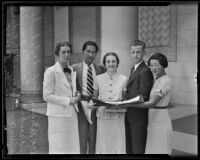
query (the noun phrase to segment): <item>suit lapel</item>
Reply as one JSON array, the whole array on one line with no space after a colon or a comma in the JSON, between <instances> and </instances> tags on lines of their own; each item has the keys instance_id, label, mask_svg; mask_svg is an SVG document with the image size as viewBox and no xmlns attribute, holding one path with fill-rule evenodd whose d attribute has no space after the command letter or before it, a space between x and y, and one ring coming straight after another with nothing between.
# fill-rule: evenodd
<instances>
[{"instance_id":1,"label":"suit lapel","mask_svg":"<svg viewBox=\"0 0 200 160\"><path fill-rule=\"evenodd\" d=\"M77 73L77 77L79 85L82 86L82 79L83 67L83 63L80 63L78 66ZM93 63L96 75L102 74L101 73L101 71L97 65Z\"/></svg>"},{"instance_id":2,"label":"suit lapel","mask_svg":"<svg viewBox=\"0 0 200 160\"><path fill-rule=\"evenodd\" d=\"M77 75L78 81L80 85L81 87L82 85L82 79L83 67L83 63L82 63L78 66ZM100 73L99 69L97 65L93 63L95 70L96 75L100 74Z\"/></svg>"},{"instance_id":3,"label":"suit lapel","mask_svg":"<svg viewBox=\"0 0 200 160\"><path fill-rule=\"evenodd\" d=\"M69 82L68 82L66 77L64 73L61 69L59 62L56 62L55 66L56 68L56 72L59 74L61 79L65 86L70 87L71 89Z\"/></svg>"},{"instance_id":4,"label":"suit lapel","mask_svg":"<svg viewBox=\"0 0 200 160\"><path fill-rule=\"evenodd\" d=\"M65 86L70 87L71 89L71 87L68 81L66 76L65 75L63 71L62 75L63 73L64 80L63 81Z\"/></svg>"},{"instance_id":5,"label":"suit lapel","mask_svg":"<svg viewBox=\"0 0 200 160\"><path fill-rule=\"evenodd\" d=\"M136 71L132 74L131 74L128 82L128 86L137 76L139 67L137 70L136 68Z\"/></svg>"},{"instance_id":6,"label":"suit lapel","mask_svg":"<svg viewBox=\"0 0 200 160\"><path fill-rule=\"evenodd\" d=\"M131 75L130 76L128 83L128 85L136 78L139 73L139 72L144 65L145 65L144 60L138 67L135 72Z\"/></svg>"},{"instance_id":7,"label":"suit lapel","mask_svg":"<svg viewBox=\"0 0 200 160\"><path fill-rule=\"evenodd\" d=\"M96 75L99 75L100 74L100 70L98 66L97 65L93 63L94 65Z\"/></svg>"},{"instance_id":8,"label":"suit lapel","mask_svg":"<svg viewBox=\"0 0 200 160\"><path fill-rule=\"evenodd\" d=\"M78 67L77 71L77 75L78 81L80 86L82 86L82 77L83 67L83 63L81 63Z\"/></svg>"},{"instance_id":9,"label":"suit lapel","mask_svg":"<svg viewBox=\"0 0 200 160\"><path fill-rule=\"evenodd\" d=\"M72 87L73 91L73 96L75 96L76 88L76 72L72 71L71 75L72 81L72 86L73 88Z\"/></svg>"}]
</instances>

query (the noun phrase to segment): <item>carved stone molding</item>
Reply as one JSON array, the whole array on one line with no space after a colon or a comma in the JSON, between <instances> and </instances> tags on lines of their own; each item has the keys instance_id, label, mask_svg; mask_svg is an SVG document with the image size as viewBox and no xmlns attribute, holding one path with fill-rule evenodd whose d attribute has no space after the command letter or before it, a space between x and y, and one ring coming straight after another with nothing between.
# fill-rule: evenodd
<instances>
[{"instance_id":1,"label":"carved stone molding","mask_svg":"<svg viewBox=\"0 0 200 160\"><path fill-rule=\"evenodd\" d=\"M151 41L155 40L152 38L157 38L157 43L147 44L146 47L146 55L144 56L144 60L147 61L149 57L153 54L157 52L159 52L166 55L168 59L168 61L175 62L177 59L177 11L177 6L172 4L170 6L166 6L166 8L169 7L169 9L167 9L168 14L161 14L162 10L158 11L159 12L157 18L156 16L157 25L151 23L151 17L156 18L152 15L155 13L149 14L149 12L147 16L143 16L143 18L141 21L140 17L138 21L139 25L138 24L139 36L138 34L139 39L145 42L149 42L149 37L144 35L143 37L142 33L145 32L151 34L152 34ZM152 33L152 30L151 25L156 29L160 26L164 27L160 30L162 32L158 32ZM145 24L149 27L143 27L143 31L141 31L141 22L146 20L150 22L150 23ZM157 5L154 9L154 7L151 8L152 12L156 12L155 10L160 8ZM142 11L144 10L139 10L139 18L140 16L140 14L146 14ZM166 40L162 41L164 37L165 39ZM165 30L163 29L165 26ZM149 30L148 32L148 28L150 28ZM147 9L149 6L146 7ZM142 8L146 8L144 7L142 7ZM162 20L165 19L165 21ZM159 36L156 35L161 35Z\"/></svg>"},{"instance_id":2,"label":"carved stone molding","mask_svg":"<svg viewBox=\"0 0 200 160\"><path fill-rule=\"evenodd\" d=\"M83 57L82 52L82 47L83 43L89 40L94 41L98 44L100 50L100 7L96 6L70 6L69 9L69 39L72 45L72 49L73 53L71 56L71 64L81 62ZM98 63L100 62L100 55L99 53L95 59L95 62Z\"/></svg>"}]
</instances>

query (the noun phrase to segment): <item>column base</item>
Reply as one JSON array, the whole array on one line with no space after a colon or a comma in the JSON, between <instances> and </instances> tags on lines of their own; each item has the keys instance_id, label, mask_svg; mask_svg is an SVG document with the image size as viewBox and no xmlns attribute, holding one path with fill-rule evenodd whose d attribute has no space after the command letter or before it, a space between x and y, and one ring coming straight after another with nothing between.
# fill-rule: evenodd
<instances>
[{"instance_id":1,"label":"column base","mask_svg":"<svg viewBox=\"0 0 200 160\"><path fill-rule=\"evenodd\" d=\"M19 106L20 107L23 109L26 109L24 110L30 111L36 113L43 114L41 115L46 115L47 107L47 103L43 102L44 103L20 103Z\"/></svg>"},{"instance_id":2,"label":"column base","mask_svg":"<svg viewBox=\"0 0 200 160\"><path fill-rule=\"evenodd\" d=\"M31 104L32 103L44 103L44 102L42 94L27 94L21 93L20 96L20 102L23 103Z\"/></svg>"}]
</instances>

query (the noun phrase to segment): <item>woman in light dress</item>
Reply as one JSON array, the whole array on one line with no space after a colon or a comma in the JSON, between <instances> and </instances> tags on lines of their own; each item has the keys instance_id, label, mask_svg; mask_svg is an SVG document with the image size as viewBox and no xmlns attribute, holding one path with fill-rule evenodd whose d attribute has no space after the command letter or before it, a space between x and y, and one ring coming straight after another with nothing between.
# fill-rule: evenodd
<instances>
[{"instance_id":1,"label":"woman in light dress","mask_svg":"<svg viewBox=\"0 0 200 160\"><path fill-rule=\"evenodd\" d=\"M71 44L68 42L60 42L56 44L55 54L58 61L52 66L47 69L44 74L43 89L43 98L47 103L48 128L49 154L79 154L80 152L78 126L77 111L78 113L77 103L80 99L80 94L76 95L76 71L75 73L70 65L69 67L69 60L71 53Z\"/></svg>"},{"instance_id":2,"label":"woman in light dress","mask_svg":"<svg viewBox=\"0 0 200 160\"><path fill-rule=\"evenodd\" d=\"M150 57L148 61L148 65L149 65L152 73L153 73L155 80L153 87L150 94L150 100L142 103L127 105L124 107L132 107L149 108L148 119L147 141L146 144L145 154L171 154L172 146L172 126L170 117L168 111L168 106L172 92L172 86L171 81L168 75L166 74L165 69L168 65L168 62L166 56L162 54L158 53L156 53Z\"/></svg>"},{"instance_id":3,"label":"woman in light dress","mask_svg":"<svg viewBox=\"0 0 200 160\"><path fill-rule=\"evenodd\" d=\"M97 109L97 125L96 154L125 154L126 150L125 149L125 126L124 121L125 113L125 109L118 112L112 111L113 110L108 111L105 106L102 106ZM105 66L107 70L106 72L100 75L96 76L94 80L94 84L93 89L94 87L93 97L99 99L103 101L119 101L123 100L123 97L125 97L126 89L127 77L124 75L120 74L117 70L117 68L119 64L119 59L116 53L110 52L105 55L103 59L103 63Z\"/></svg>"}]
</instances>

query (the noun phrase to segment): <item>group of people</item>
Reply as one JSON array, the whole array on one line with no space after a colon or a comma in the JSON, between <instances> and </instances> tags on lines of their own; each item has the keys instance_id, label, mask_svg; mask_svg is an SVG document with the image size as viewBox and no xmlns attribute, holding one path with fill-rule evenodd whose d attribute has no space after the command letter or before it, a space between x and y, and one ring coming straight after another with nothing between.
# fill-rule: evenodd
<instances>
[{"instance_id":1,"label":"group of people","mask_svg":"<svg viewBox=\"0 0 200 160\"><path fill-rule=\"evenodd\" d=\"M143 59L145 52L145 43L139 40L134 40L130 46L130 54L133 60L133 66L131 70L129 78L117 71L120 61L118 55L113 52L106 53L103 58L103 65L98 65L93 62L98 52L98 45L92 41L88 41L84 43L82 48L83 58L83 62L70 66L69 61L72 50L72 45L68 42L58 42L55 49L55 54L57 58L57 62L46 70L44 74L43 89L43 98L47 103L48 129L49 154L128 154L171 154L172 124L168 112L168 106L172 92L172 86L171 81L165 71L168 64L166 56L160 53L156 53L151 56L146 64ZM128 100L139 95L143 97L144 102L138 103L131 103L119 105L119 110L110 110L105 106L95 106L95 104L91 104L91 99L96 98L103 101L119 101Z\"/></svg>"}]
</instances>

